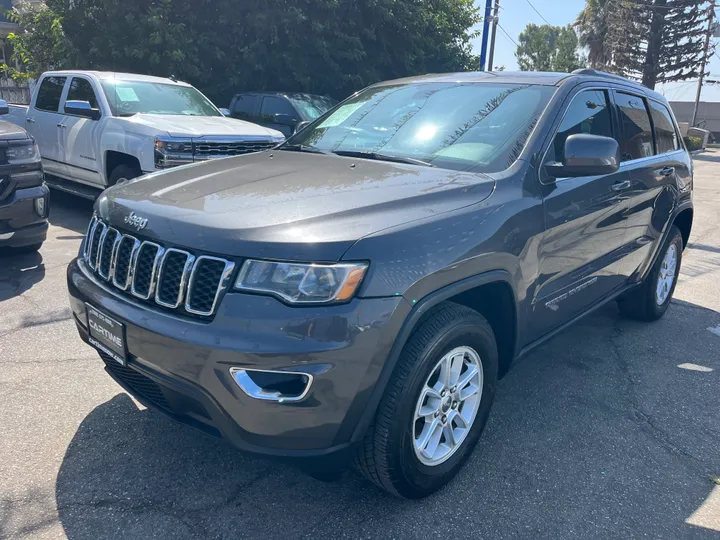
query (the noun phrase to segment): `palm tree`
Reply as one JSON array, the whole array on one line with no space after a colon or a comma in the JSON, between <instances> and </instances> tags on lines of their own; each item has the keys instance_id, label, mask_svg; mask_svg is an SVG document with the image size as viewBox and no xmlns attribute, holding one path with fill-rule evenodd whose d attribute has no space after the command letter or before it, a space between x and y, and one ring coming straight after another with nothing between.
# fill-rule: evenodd
<instances>
[{"instance_id":1,"label":"palm tree","mask_svg":"<svg viewBox=\"0 0 720 540\"><path fill-rule=\"evenodd\" d=\"M612 0L586 0L585 6L578 16L574 24L577 31L580 46L588 48L588 61L591 68L605 68L612 62L612 48L610 42L610 31L608 22L609 10Z\"/></svg>"}]
</instances>

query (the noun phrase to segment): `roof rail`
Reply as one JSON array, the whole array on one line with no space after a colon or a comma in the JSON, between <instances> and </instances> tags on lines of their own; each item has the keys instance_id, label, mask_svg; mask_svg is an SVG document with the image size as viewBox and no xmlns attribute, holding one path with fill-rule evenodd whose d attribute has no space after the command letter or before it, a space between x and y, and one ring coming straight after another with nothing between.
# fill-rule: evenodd
<instances>
[{"instance_id":1,"label":"roof rail","mask_svg":"<svg viewBox=\"0 0 720 540\"><path fill-rule=\"evenodd\" d=\"M577 75L582 75L604 77L618 79L628 82L629 80L622 76L598 70L585 68L573 70L572 74Z\"/></svg>"}]
</instances>

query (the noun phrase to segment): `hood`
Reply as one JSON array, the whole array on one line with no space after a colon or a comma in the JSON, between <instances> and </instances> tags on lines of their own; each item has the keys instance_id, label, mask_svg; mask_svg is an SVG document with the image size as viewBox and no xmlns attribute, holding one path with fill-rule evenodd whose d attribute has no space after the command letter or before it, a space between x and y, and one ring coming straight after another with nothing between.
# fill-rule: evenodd
<instances>
[{"instance_id":1,"label":"hood","mask_svg":"<svg viewBox=\"0 0 720 540\"><path fill-rule=\"evenodd\" d=\"M12 123L5 121L0 121L0 141L7 140L29 139L30 138L27 132L21 127Z\"/></svg>"},{"instance_id":2,"label":"hood","mask_svg":"<svg viewBox=\"0 0 720 540\"><path fill-rule=\"evenodd\" d=\"M191 138L220 136L224 137L231 136L248 136L270 138L275 138L279 140L285 140L281 132L267 128L248 122L236 119L224 117L177 115L137 114L125 119L131 122L167 132L169 136Z\"/></svg>"},{"instance_id":3,"label":"hood","mask_svg":"<svg viewBox=\"0 0 720 540\"><path fill-rule=\"evenodd\" d=\"M387 228L436 215L482 201L492 193L495 182L487 176L428 167L275 150L191 165L145 176L129 183L106 190L98 200L97 209L102 217L120 229L130 231L124 221L131 212L148 221L142 236L200 251L231 256L296 260L335 261L358 239Z\"/></svg>"}]
</instances>

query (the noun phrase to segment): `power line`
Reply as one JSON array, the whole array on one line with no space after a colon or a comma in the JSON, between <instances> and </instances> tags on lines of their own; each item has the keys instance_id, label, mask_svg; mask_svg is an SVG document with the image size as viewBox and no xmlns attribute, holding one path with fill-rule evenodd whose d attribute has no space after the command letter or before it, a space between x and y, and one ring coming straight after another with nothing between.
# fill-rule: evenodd
<instances>
[{"instance_id":1,"label":"power line","mask_svg":"<svg viewBox=\"0 0 720 540\"><path fill-rule=\"evenodd\" d=\"M551 25L551 24L535 7L530 1L531 0L526 0L527 2L530 6L540 17L541 18L549 25Z\"/></svg>"},{"instance_id":2,"label":"power line","mask_svg":"<svg viewBox=\"0 0 720 540\"><path fill-rule=\"evenodd\" d=\"M519 47L519 45L502 26L498 23L498 27L509 40L517 46Z\"/></svg>"}]
</instances>

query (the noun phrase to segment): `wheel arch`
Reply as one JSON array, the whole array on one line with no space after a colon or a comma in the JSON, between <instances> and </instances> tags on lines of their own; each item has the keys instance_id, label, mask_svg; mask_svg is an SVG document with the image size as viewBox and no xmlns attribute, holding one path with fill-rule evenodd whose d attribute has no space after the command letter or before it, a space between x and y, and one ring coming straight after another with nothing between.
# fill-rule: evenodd
<instances>
[{"instance_id":1,"label":"wheel arch","mask_svg":"<svg viewBox=\"0 0 720 540\"><path fill-rule=\"evenodd\" d=\"M110 178L112 172L117 166L125 164L136 168L142 172L142 169L138 158L130 154L125 153L112 150L108 150L105 154L105 176L107 185L109 186Z\"/></svg>"},{"instance_id":2,"label":"wheel arch","mask_svg":"<svg viewBox=\"0 0 720 540\"><path fill-rule=\"evenodd\" d=\"M518 307L511 274L505 270L492 270L448 285L424 297L416 302L404 322L391 348L385 364L353 433L351 441L356 442L361 440L375 415L380 401L386 389L401 353L413 330L442 302L452 301L478 311L487 319L496 335L500 357L500 373L506 372L517 351L517 321ZM491 300L500 298L507 303L508 313L501 317L487 314L477 309L492 305ZM505 331L499 341L496 326L507 320L512 320L512 332ZM483 298L482 292L490 293L487 298Z\"/></svg>"},{"instance_id":3,"label":"wheel arch","mask_svg":"<svg viewBox=\"0 0 720 540\"><path fill-rule=\"evenodd\" d=\"M677 226L681 232L683 239L683 248L686 248L688 244L694 216L694 210L691 206L680 211L675 217L673 221L673 225Z\"/></svg>"}]
</instances>

